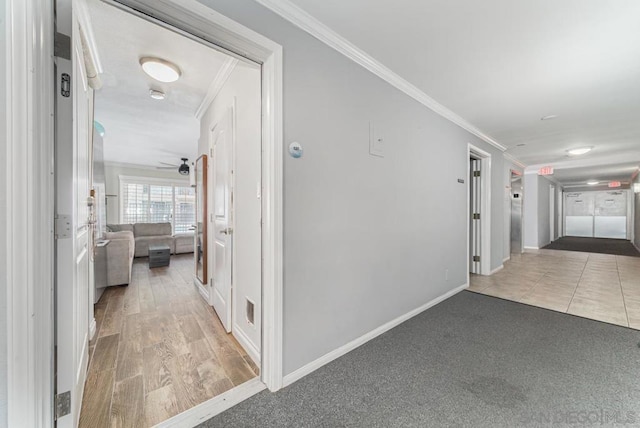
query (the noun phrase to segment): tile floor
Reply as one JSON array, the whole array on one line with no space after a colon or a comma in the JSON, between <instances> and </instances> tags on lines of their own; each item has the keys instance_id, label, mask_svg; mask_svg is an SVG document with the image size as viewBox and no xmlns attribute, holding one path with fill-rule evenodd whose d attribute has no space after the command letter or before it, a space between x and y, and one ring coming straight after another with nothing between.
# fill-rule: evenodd
<instances>
[{"instance_id":1,"label":"tile floor","mask_svg":"<svg viewBox=\"0 0 640 428\"><path fill-rule=\"evenodd\" d=\"M640 258L624 256L542 249L526 252L520 255L512 255L511 260L504 263L504 269L490 276L471 275L469 290L479 293L605 322L640 330Z\"/></svg>"}]
</instances>

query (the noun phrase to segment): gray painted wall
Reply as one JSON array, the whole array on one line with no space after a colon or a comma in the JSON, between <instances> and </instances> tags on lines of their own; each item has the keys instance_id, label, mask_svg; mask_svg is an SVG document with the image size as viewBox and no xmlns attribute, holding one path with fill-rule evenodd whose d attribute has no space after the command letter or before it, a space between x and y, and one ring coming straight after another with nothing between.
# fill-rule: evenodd
<instances>
[{"instance_id":1,"label":"gray painted wall","mask_svg":"<svg viewBox=\"0 0 640 428\"><path fill-rule=\"evenodd\" d=\"M558 213L559 207L557 201L558 197L558 193L562 191L561 187L547 179L534 173L534 174L524 174L524 192L525 198L523 204L523 217L524 243L525 247L534 248L542 248L551 242L550 237L550 227L551 223L550 210L550 185L555 186L554 195L555 206L554 213L554 219L558 219ZM557 231L557 223L553 228Z\"/></svg>"},{"instance_id":2,"label":"gray painted wall","mask_svg":"<svg viewBox=\"0 0 640 428\"><path fill-rule=\"evenodd\" d=\"M471 143L492 154L492 268L500 266L503 256L504 176L503 157L500 152L444 119L309 35L256 3L248 0L200 0L205 4L282 45L284 49L284 125L285 145L297 140L304 147L304 156L299 159L284 156L284 373L288 374L308 363L466 282L467 244L467 184L459 184L456 179L467 177L467 144ZM386 145L384 158L369 156L369 121L381 131ZM449 270L449 279L445 281L445 270Z\"/></svg>"},{"instance_id":3,"label":"gray painted wall","mask_svg":"<svg viewBox=\"0 0 640 428\"><path fill-rule=\"evenodd\" d=\"M3 177L0 184L3 189L0 193L0 244L0 288L0 427L7 426L7 346L6 291L7 280L6 251L6 192L3 190L6 184ZM6 102L7 104L6 92L8 83L6 80L6 60L7 46L6 33L7 29L6 22L6 8L3 1L3 5L0 9L0 81L2 86L0 89L0 131L3 141L0 145L0 158L7 162L7 146L4 140L6 133Z\"/></svg>"}]
</instances>

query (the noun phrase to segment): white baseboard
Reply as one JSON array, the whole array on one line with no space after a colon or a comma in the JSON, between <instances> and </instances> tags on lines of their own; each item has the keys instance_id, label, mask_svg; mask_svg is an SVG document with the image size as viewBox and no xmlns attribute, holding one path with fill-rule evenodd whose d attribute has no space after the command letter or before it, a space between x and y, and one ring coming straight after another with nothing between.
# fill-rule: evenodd
<instances>
[{"instance_id":1,"label":"white baseboard","mask_svg":"<svg viewBox=\"0 0 640 428\"><path fill-rule=\"evenodd\" d=\"M511 256L507 256L509 257L505 257L503 260L503 264L511 259Z\"/></svg>"},{"instance_id":2,"label":"white baseboard","mask_svg":"<svg viewBox=\"0 0 640 428\"><path fill-rule=\"evenodd\" d=\"M367 342L382 334L404 322L437 304L468 288L468 284L464 284L456 288L393 320L336 349L313 361L283 377L283 387L290 385L305 376L362 345Z\"/></svg>"},{"instance_id":3,"label":"white baseboard","mask_svg":"<svg viewBox=\"0 0 640 428\"><path fill-rule=\"evenodd\" d=\"M200 282L198 278L194 276L194 284L203 298L204 298L207 303L209 303L209 292L207 288Z\"/></svg>"},{"instance_id":4,"label":"white baseboard","mask_svg":"<svg viewBox=\"0 0 640 428\"><path fill-rule=\"evenodd\" d=\"M541 249L539 247L529 246L524 246L524 249L527 250L527 249L530 250L537 250Z\"/></svg>"},{"instance_id":5,"label":"white baseboard","mask_svg":"<svg viewBox=\"0 0 640 428\"><path fill-rule=\"evenodd\" d=\"M501 265L492 270L489 274L489 276L492 275L497 272L503 269L504 268L504 264L501 264Z\"/></svg>"},{"instance_id":6,"label":"white baseboard","mask_svg":"<svg viewBox=\"0 0 640 428\"><path fill-rule=\"evenodd\" d=\"M194 427L236 405L265 389L266 385L256 378L239 385L226 392L200 404L154 426L161 428L177 428Z\"/></svg>"},{"instance_id":7,"label":"white baseboard","mask_svg":"<svg viewBox=\"0 0 640 428\"><path fill-rule=\"evenodd\" d=\"M240 328L236 328L234 324L232 327L232 334L244 349L256 365L260 368L260 351L258 348Z\"/></svg>"},{"instance_id":8,"label":"white baseboard","mask_svg":"<svg viewBox=\"0 0 640 428\"><path fill-rule=\"evenodd\" d=\"M97 326L95 318L92 318L89 328L89 340L92 340L94 337L96 333Z\"/></svg>"}]
</instances>

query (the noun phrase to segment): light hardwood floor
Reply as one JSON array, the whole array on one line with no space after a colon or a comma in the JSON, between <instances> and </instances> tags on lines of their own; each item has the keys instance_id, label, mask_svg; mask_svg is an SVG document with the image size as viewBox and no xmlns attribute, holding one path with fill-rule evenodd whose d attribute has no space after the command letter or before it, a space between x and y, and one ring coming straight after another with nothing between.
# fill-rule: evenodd
<instances>
[{"instance_id":1,"label":"light hardwood floor","mask_svg":"<svg viewBox=\"0 0 640 428\"><path fill-rule=\"evenodd\" d=\"M90 360L80 419L80 427L150 427L228 390L257 376L258 368L231 335L226 333L211 307L204 302L192 283L193 255L171 256L171 266L149 269L147 257L134 260L132 283L126 287L109 287L95 306L97 332L90 344Z\"/></svg>"},{"instance_id":2,"label":"light hardwood floor","mask_svg":"<svg viewBox=\"0 0 640 428\"><path fill-rule=\"evenodd\" d=\"M502 270L490 276L471 275L469 290L488 295L609 323L615 324L640 330L640 258L634 257L554 250L530 250L520 255L513 255Z\"/></svg>"}]
</instances>

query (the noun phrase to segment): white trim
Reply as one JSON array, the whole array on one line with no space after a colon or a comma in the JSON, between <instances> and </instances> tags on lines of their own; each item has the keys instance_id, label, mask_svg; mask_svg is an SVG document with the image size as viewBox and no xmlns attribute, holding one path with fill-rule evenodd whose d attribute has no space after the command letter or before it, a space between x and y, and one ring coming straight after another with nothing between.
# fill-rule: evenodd
<instances>
[{"instance_id":1,"label":"white trim","mask_svg":"<svg viewBox=\"0 0 640 428\"><path fill-rule=\"evenodd\" d=\"M148 165L135 164L122 162L108 161L104 162L105 167L118 168L136 169L151 170L158 172L163 171L167 173L174 173L179 176L177 171L178 165L175 170L167 169L160 169L156 166Z\"/></svg>"},{"instance_id":2,"label":"white trim","mask_svg":"<svg viewBox=\"0 0 640 428\"><path fill-rule=\"evenodd\" d=\"M97 326L97 324L95 318L91 318L91 320L89 326L89 340L91 340L93 339L96 332ZM91 304L92 307L95 304Z\"/></svg>"},{"instance_id":3,"label":"white trim","mask_svg":"<svg viewBox=\"0 0 640 428\"><path fill-rule=\"evenodd\" d=\"M263 142L262 173L263 194L262 201L263 225L263 313L261 379L272 392L282 388L283 328L283 122L283 53L280 45L195 0L103 0L146 19L155 16L159 25L170 26L173 31L191 38L198 38L217 43L222 49L262 64L262 105L263 121L262 138Z\"/></svg>"},{"instance_id":4,"label":"white trim","mask_svg":"<svg viewBox=\"0 0 640 428\"><path fill-rule=\"evenodd\" d=\"M185 187L190 187L188 178L180 179L182 178L164 178L150 177L138 176L118 175L120 185L125 183L134 184L153 184L170 186Z\"/></svg>"},{"instance_id":5,"label":"white trim","mask_svg":"<svg viewBox=\"0 0 640 428\"><path fill-rule=\"evenodd\" d=\"M511 257L512 256L508 256L508 257L503 258L503 264L508 261L510 261Z\"/></svg>"},{"instance_id":6,"label":"white trim","mask_svg":"<svg viewBox=\"0 0 640 428\"><path fill-rule=\"evenodd\" d=\"M567 169L589 167L593 167L602 165L621 164L627 164L640 161L640 155L637 153L623 153L612 155L591 157L587 154L586 157L572 158L555 162L551 162L542 164L535 164L527 166L524 172L530 174L536 173L541 167L550 166L556 169Z\"/></svg>"},{"instance_id":7,"label":"white trim","mask_svg":"<svg viewBox=\"0 0 640 428\"><path fill-rule=\"evenodd\" d=\"M1 6L6 8L6 74L5 87L7 99L4 107L6 115L6 155L3 160L3 191L7 202L0 208L6 212L6 240L0 244L5 246L6 256L6 280L7 306L6 310L7 324L7 426L51 427L53 423L53 304L53 169L54 113L53 24L52 2L47 0L9 0Z\"/></svg>"},{"instance_id":8,"label":"white trim","mask_svg":"<svg viewBox=\"0 0 640 428\"><path fill-rule=\"evenodd\" d=\"M467 171L469 171L469 159L472 154L479 157L481 161L481 213L480 222L481 234L480 275L491 275L491 185L492 179L491 163L492 155L468 142L467 153ZM469 187L471 183L471 177L469 176L467 188L467 208L466 212L470 213L470 200ZM470 243L470 226L467 218L467 254L468 254ZM470 273L469 258L467 255L467 284L470 280Z\"/></svg>"},{"instance_id":9,"label":"white trim","mask_svg":"<svg viewBox=\"0 0 640 428\"><path fill-rule=\"evenodd\" d=\"M503 157L513 164L521 168L526 168L526 164L525 164L510 154L505 152Z\"/></svg>"},{"instance_id":10,"label":"white trim","mask_svg":"<svg viewBox=\"0 0 640 428\"><path fill-rule=\"evenodd\" d=\"M504 268L504 264L501 264L501 265L490 271L489 275L492 275L496 273Z\"/></svg>"},{"instance_id":11,"label":"white trim","mask_svg":"<svg viewBox=\"0 0 640 428\"><path fill-rule=\"evenodd\" d=\"M155 428L173 428L194 427L221 413L266 389L266 387L257 377L227 391L190 409L156 425Z\"/></svg>"},{"instance_id":12,"label":"white trim","mask_svg":"<svg viewBox=\"0 0 640 428\"><path fill-rule=\"evenodd\" d=\"M397 74L338 34L302 9L287 0L256 0L256 1L308 33L314 37L363 67L441 116L457 125L491 145L502 151L508 149L493 138L455 113L439 103L417 87Z\"/></svg>"},{"instance_id":13,"label":"white trim","mask_svg":"<svg viewBox=\"0 0 640 428\"><path fill-rule=\"evenodd\" d=\"M232 334L233 335L256 365L260 366L260 351L251 341L246 335L242 329L238 328L233 328Z\"/></svg>"},{"instance_id":14,"label":"white trim","mask_svg":"<svg viewBox=\"0 0 640 428\"><path fill-rule=\"evenodd\" d=\"M455 288L407 313L392 320L348 343L307 364L284 377L284 382L283 386L288 386L334 360L344 355L371 340L419 314L439 303L468 288L468 283Z\"/></svg>"},{"instance_id":15,"label":"white trim","mask_svg":"<svg viewBox=\"0 0 640 428\"><path fill-rule=\"evenodd\" d=\"M523 248L526 250L539 250L540 248L536 246L524 246Z\"/></svg>"},{"instance_id":16,"label":"white trim","mask_svg":"<svg viewBox=\"0 0 640 428\"><path fill-rule=\"evenodd\" d=\"M224 86L231 75L237 64L238 60L234 58L228 58L224 63L211 83L201 103L196 110L195 117L200 121L207 110Z\"/></svg>"},{"instance_id":17,"label":"white trim","mask_svg":"<svg viewBox=\"0 0 640 428\"><path fill-rule=\"evenodd\" d=\"M209 303L210 299L209 298L210 294L208 285L206 286L202 284L195 274L193 278L194 285L200 294L207 303Z\"/></svg>"}]
</instances>

